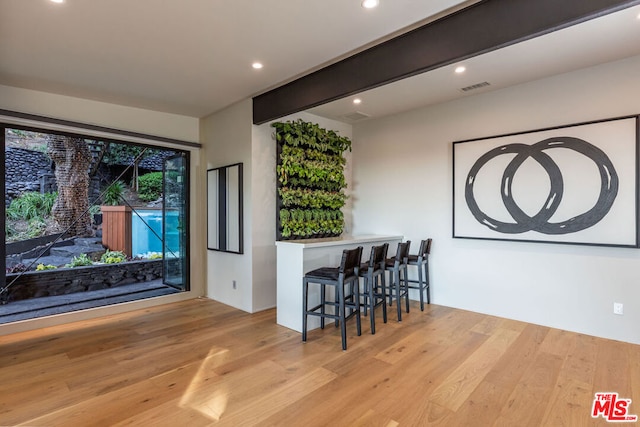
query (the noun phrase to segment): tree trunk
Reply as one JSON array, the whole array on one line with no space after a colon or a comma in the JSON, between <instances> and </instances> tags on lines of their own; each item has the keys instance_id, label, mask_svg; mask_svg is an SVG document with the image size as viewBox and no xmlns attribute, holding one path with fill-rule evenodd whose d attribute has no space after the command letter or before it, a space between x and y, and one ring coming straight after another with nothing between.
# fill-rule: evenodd
<instances>
[{"instance_id":1,"label":"tree trunk","mask_svg":"<svg viewBox=\"0 0 640 427\"><path fill-rule=\"evenodd\" d=\"M52 210L52 216L62 231L69 229L68 234L82 237L91 235L91 219L88 213L89 204L88 193L90 179L88 172L91 161L91 155L87 143L81 138L75 138L56 135L47 135L47 153L55 164L55 173L58 189L58 196Z\"/></svg>"}]
</instances>

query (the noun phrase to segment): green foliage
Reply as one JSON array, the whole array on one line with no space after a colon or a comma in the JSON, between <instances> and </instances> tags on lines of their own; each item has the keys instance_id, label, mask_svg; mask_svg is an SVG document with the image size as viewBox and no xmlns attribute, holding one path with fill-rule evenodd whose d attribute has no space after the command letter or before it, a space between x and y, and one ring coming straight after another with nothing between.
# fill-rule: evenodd
<instances>
[{"instance_id":1,"label":"green foliage","mask_svg":"<svg viewBox=\"0 0 640 427\"><path fill-rule=\"evenodd\" d=\"M46 224L44 220L40 218L34 218L28 221L28 225L26 233L26 239L30 239L41 236L45 232L46 228Z\"/></svg>"},{"instance_id":2,"label":"green foliage","mask_svg":"<svg viewBox=\"0 0 640 427\"><path fill-rule=\"evenodd\" d=\"M157 200L162 193L163 172L152 172L147 174L143 175L138 178L138 187L139 185L138 193L140 200L147 202Z\"/></svg>"},{"instance_id":3,"label":"green foliage","mask_svg":"<svg viewBox=\"0 0 640 427\"><path fill-rule=\"evenodd\" d=\"M107 250L101 257L100 262L108 264L114 264L123 262L127 260L127 255L120 251L111 251Z\"/></svg>"},{"instance_id":4,"label":"green foliage","mask_svg":"<svg viewBox=\"0 0 640 427\"><path fill-rule=\"evenodd\" d=\"M283 145L282 150L277 168L277 173L279 181L284 186L307 187L312 187L324 189L330 191L338 191L346 187L346 182L344 176L344 166L346 161L341 154L324 153L313 149L305 149Z\"/></svg>"},{"instance_id":5,"label":"green foliage","mask_svg":"<svg viewBox=\"0 0 640 427\"><path fill-rule=\"evenodd\" d=\"M331 188L338 190L346 187L346 183L343 170L343 166L339 164L333 164L310 160L304 160L300 162L291 161L286 157L281 157L282 163L277 166L277 170L278 178L281 184L287 185L292 177L296 177L302 180L297 182L310 187L317 186ZM324 183L333 184L328 187Z\"/></svg>"},{"instance_id":6,"label":"green foliage","mask_svg":"<svg viewBox=\"0 0 640 427\"><path fill-rule=\"evenodd\" d=\"M14 235L15 237L18 232L13 223L7 221L6 223L5 221L5 239L8 241L13 241Z\"/></svg>"},{"instance_id":7,"label":"green foliage","mask_svg":"<svg viewBox=\"0 0 640 427\"><path fill-rule=\"evenodd\" d=\"M31 136L29 135L34 133L26 131L25 131L18 129L7 129L7 133L11 135L14 135L25 138Z\"/></svg>"},{"instance_id":8,"label":"green foliage","mask_svg":"<svg viewBox=\"0 0 640 427\"><path fill-rule=\"evenodd\" d=\"M338 136L334 131L322 129L316 124L299 120L291 122L280 122L271 124L275 129L275 139L279 143L280 151L277 168L279 186L278 193L282 208L279 213L282 238L301 237L312 237L341 234L344 227L344 218L340 210L344 205L347 197L343 190L347 187L344 175L346 160L342 155L345 150L351 150L351 141L347 138Z\"/></svg>"},{"instance_id":9,"label":"green foliage","mask_svg":"<svg viewBox=\"0 0 640 427\"><path fill-rule=\"evenodd\" d=\"M41 263L37 265L36 270L37 271L41 271L57 269L57 267L53 265L47 264L49 265L45 265Z\"/></svg>"},{"instance_id":10,"label":"green foliage","mask_svg":"<svg viewBox=\"0 0 640 427\"><path fill-rule=\"evenodd\" d=\"M283 221L288 221L291 219L291 215L289 210L285 209L281 209L280 212L280 220Z\"/></svg>"},{"instance_id":11,"label":"green foliage","mask_svg":"<svg viewBox=\"0 0 640 427\"><path fill-rule=\"evenodd\" d=\"M156 252L150 252L147 257L147 258L151 260L162 259L163 257L162 253Z\"/></svg>"},{"instance_id":12,"label":"green foliage","mask_svg":"<svg viewBox=\"0 0 640 427\"><path fill-rule=\"evenodd\" d=\"M321 190L301 189L295 189L284 187L282 187L278 190L283 206L288 207L319 208L340 209L344 204L347 197L343 192L329 192Z\"/></svg>"},{"instance_id":13,"label":"green foliage","mask_svg":"<svg viewBox=\"0 0 640 427\"><path fill-rule=\"evenodd\" d=\"M121 181L115 181L107 187L104 193L103 197L103 201L104 205L113 206L120 205L124 194L125 186Z\"/></svg>"},{"instance_id":14,"label":"green foliage","mask_svg":"<svg viewBox=\"0 0 640 427\"><path fill-rule=\"evenodd\" d=\"M119 144L111 143L102 160L106 165L128 165L133 163L136 158L140 155L145 148L129 144ZM156 154L161 150L147 148L140 160Z\"/></svg>"},{"instance_id":15,"label":"green foliage","mask_svg":"<svg viewBox=\"0 0 640 427\"><path fill-rule=\"evenodd\" d=\"M15 242L39 237L45 234L47 225L44 219L40 218L33 218L26 223L26 228L13 222L6 221L5 227L5 237L7 241Z\"/></svg>"},{"instance_id":16,"label":"green foliage","mask_svg":"<svg viewBox=\"0 0 640 427\"><path fill-rule=\"evenodd\" d=\"M351 152L351 142L348 138L339 136L335 131L323 129L319 125L298 119L294 121L271 123L276 131L275 137L277 142L282 143L289 146L310 148L322 152L328 152L341 155L347 149Z\"/></svg>"},{"instance_id":17,"label":"green foliage","mask_svg":"<svg viewBox=\"0 0 640 427\"><path fill-rule=\"evenodd\" d=\"M88 254L81 254L81 255L73 257L70 263L66 264L65 267L70 268L84 266L89 266L93 265L93 261L86 255Z\"/></svg>"},{"instance_id":18,"label":"green foliage","mask_svg":"<svg viewBox=\"0 0 640 427\"><path fill-rule=\"evenodd\" d=\"M50 216L52 208L57 198L57 192L51 193L26 192L12 201L6 212L7 218L13 220L22 220L43 219Z\"/></svg>"},{"instance_id":19,"label":"green foliage","mask_svg":"<svg viewBox=\"0 0 640 427\"><path fill-rule=\"evenodd\" d=\"M303 237L310 237L320 235L338 235L342 233L344 222L343 213L339 210L309 209L291 209L293 210L282 209L280 212L280 220L282 228L282 236L288 238L292 236Z\"/></svg>"}]
</instances>

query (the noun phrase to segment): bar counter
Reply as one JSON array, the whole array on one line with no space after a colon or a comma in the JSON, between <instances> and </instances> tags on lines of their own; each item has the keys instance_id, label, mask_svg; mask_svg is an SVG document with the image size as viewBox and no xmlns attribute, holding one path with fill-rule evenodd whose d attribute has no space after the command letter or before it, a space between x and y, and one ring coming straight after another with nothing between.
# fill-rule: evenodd
<instances>
[{"instance_id":1,"label":"bar counter","mask_svg":"<svg viewBox=\"0 0 640 427\"><path fill-rule=\"evenodd\" d=\"M402 241L403 236L369 235L360 236L345 236L330 238L280 241L276 242L277 250L277 323L299 332L302 330L302 280L305 273L314 269L322 267L339 267L343 250L363 246L362 262L368 261L371 247L385 243L389 243L389 251L388 256L395 254L397 243ZM309 301L312 306L315 301L319 301L319 286L310 286L309 293ZM320 327L320 318L309 316L308 331Z\"/></svg>"}]
</instances>

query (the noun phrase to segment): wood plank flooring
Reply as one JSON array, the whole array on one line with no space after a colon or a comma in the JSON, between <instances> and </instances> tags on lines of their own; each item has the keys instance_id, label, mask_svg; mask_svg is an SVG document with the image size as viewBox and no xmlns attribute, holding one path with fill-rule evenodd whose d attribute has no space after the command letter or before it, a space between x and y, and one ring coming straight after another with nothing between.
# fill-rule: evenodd
<instances>
[{"instance_id":1,"label":"wood plank flooring","mask_svg":"<svg viewBox=\"0 0 640 427\"><path fill-rule=\"evenodd\" d=\"M367 320L363 321L363 336L356 337L354 321L348 322L348 351L341 351L339 328L310 331L307 344L302 344L300 334L275 324L275 309L251 315L210 300L198 299L93 320L0 337L0 426L248 426L252 425L279 426L581 426L608 424L601 418L590 418L594 392L614 391L631 400L630 413L640 415L640 346L429 304L422 313L416 303L399 324L392 309L389 323L378 325L376 335L370 335Z\"/></svg>"}]
</instances>

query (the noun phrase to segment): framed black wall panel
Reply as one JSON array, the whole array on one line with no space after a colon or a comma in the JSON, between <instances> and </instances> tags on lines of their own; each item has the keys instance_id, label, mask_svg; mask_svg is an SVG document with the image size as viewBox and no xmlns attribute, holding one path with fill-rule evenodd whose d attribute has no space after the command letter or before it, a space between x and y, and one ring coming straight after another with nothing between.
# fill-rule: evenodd
<instances>
[{"instance_id":1,"label":"framed black wall panel","mask_svg":"<svg viewBox=\"0 0 640 427\"><path fill-rule=\"evenodd\" d=\"M242 254L243 250L243 163L234 164L207 170L207 177L207 246L209 250Z\"/></svg>"},{"instance_id":2,"label":"framed black wall panel","mask_svg":"<svg viewBox=\"0 0 640 427\"><path fill-rule=\"evenodd\" d=\"M529 39L635 5L640 4L640 0L485 0L361 52L315 72L253 98L253 124L261 124L300 111L469 58Z\"/></svg>"},{"instance_id":3,"label":"framed black wall panel","mask_svg":"<svg viewBox=\"0 0 640 427\"><path fill-rule=\"evenodd\" d=\"M227 203L226 205L227 197L227 185L228 187L227 173L220 173L218 176L218 200L223 202L218 204L218 237L219 245L218 250L223 251L227 251Z\"/></svg>"}]
</instances>

